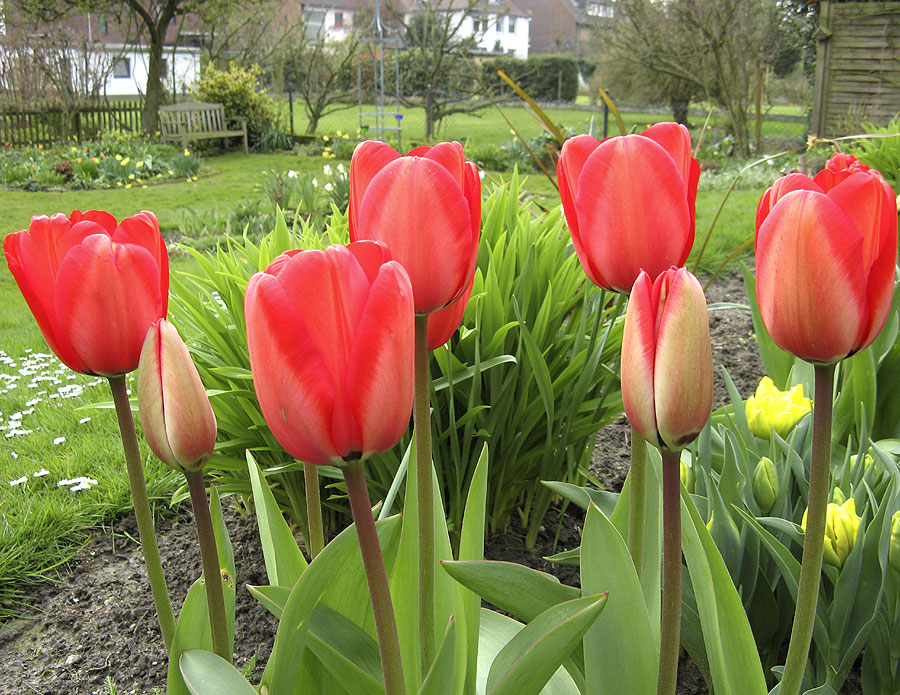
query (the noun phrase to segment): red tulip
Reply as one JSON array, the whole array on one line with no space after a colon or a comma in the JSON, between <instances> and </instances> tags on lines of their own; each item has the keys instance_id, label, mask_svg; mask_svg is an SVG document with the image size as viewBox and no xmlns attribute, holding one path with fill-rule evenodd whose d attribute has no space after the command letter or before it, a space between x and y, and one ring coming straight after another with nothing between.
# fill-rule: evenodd
<instances>
[{"instance_id":1,"label":"red tulip","mask_svg":"<svg viewBox=\"0 0 900 695\"><path fill-rule=\"evenodd\" d=\"M351 240L369 239L384 242L390 248L392 256L404 266L412 283L416 314L424 315L445 307L462 295L474 274L481 221L481 186L479 174L474 164L465 161L462 146L456 142L439 143L433 147L420 147L403 156L384 143L367 141L358 145L351 160L349 218Z\"/></svg>"},{"instance_id":2,"label":"red tulip","mask_svg":"<svg viewBox=\"0 0 900 695\"><path fill-rule=\"evenodd\" d=\"M191 472L201 469L213 452L216 438L216 420L197 370L185 345L174 326L164 319L160 319L150 328L142 349L137 377L137 389L140 419L144 435L151 448L162 461L175 470Z\"/></svg>"},{"instance_id":3,"label":"red tulip","mask_svg":"<svg viewBox=\"0 0 900 695\"><path fill-rule=\"evenodd\" d=\"M32 217L29 230L8 235L3 242L8 265L53 352L68 366L77 372L110 376L126 373L137 367L143 342L152 323L166 315L168 296L168 256L154 213L144 211L117 224L114 217L103 211L74 211L68 218L63 214Z\"/></svg>"},{"instance_id":4,"label":"red tulip","mask_svg":"<svg viewBox=\"0 0 900 695\"><path fill-rule=\"evenodd\" d=\"M680 449L696 438L707 422L712 408L713 376L711 347L706 299L699 281L686 269L671 268L652 281L647 273L642 271L633 286L627 309L623 333L621 372L622 395L625 411L635 431L652 443L667 449Z\"/></svg>"},{"instance_id":5,"label":"red tulip","mask_svg":"<svg viewBox=\"0 0 900 695\"><path fill-rule=\"evenodd\" d=\"M447 342L460 326L473 289L474 279L474 274L472 279L461 297L448 306L429 315L427 321L427 350L433 350Z\"/></svg>"},{"instance_id":6,"label":"red tulip","mask_svg":"<svg viewBox=\"0 0 900 695\"><path fill-rule=\"evenodd\" d=\"M589 279L598 286L625 293L629 292L642 268L654 278L670 266L683 266L694 242L695 202L699 177L699 164L691 155L690 135L684 126L674 123L659 123L638 135L614 137L599 141L588 135L575 136L564 143L558 162L558 179L562 204L577 255Z\"/></svg>"},{"instance_id":7,"label":"red tulip","mask_svg":"<svg viewBox=\"0 0 900 695\"><path fill-rule=\"evenodd\" d=\"M892 299L897 250L897 208L893 192L878 172L866 168L847 155L832 159L826 168L812 180L799 173L780 178L763 196L757 210L756 239L757 297L763 321L773 340L785 350L805 360L821 364L832 364L872 344L887 320Z\"/></svg>"},{"instance_id":8,"label":"red tulip","mask_svg":"<svg viewBox=\"0 0 900 695\"><path fill-rule=\"evenodd\" d=\"M276 258L265 271L255 274L249 282L245 300L248 344L254 383L264 417L276 438L291 455L306 462L320 464L363 458L393 446L407 429L412 409L414 329L413 296L408 276L382 244L366 241L319 250L289 251Z\"/></svg>"}]
</instances>

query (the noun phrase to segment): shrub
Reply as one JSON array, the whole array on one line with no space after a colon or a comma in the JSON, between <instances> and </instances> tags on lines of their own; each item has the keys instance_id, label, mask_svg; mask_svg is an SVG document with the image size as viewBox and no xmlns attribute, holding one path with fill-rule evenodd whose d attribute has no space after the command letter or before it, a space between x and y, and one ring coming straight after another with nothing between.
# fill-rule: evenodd
<instances>
[{"instance_id":1,"label":"shrub","mask_svg":"<svg viewBox=\"0 0 900 695\"><path fill-rule=\"evenodd\" d=\"M900 136L895 137L876 137L857 140L858 148L852 151L861 162L879 171L892 186L896 192L900 192ZM883 127L867 124L863 126L866 134L881 135L900 132L900 114Z\"/></svg>"},{"instance_id":2,"label":"shrub","mask_svg":"<svg viewBox=\"0 0 900 695\"><path fill-rule=\"evenodd\" d=\"M579 72L578 61L570 56L546 55L537 55L524 59L503 57L485 61L482 68L484 81L491 89L495 97L517 98L515 94L496 73L497 67L513 80L536 101L574 101L577 95L579 82Z\"/></svg>"}]
</instances>

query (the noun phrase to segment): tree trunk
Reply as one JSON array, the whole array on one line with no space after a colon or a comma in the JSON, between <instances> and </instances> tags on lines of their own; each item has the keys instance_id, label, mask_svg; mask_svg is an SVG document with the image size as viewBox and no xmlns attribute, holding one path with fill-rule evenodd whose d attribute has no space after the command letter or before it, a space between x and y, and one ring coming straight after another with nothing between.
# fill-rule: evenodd
<instances>
[{"instance_id":1,"label":"tree trunk","mask_svg":"<svg viewBox=\"0 0 900 695\"><path fill-rule=\"evenodd\" d=\"M311 112L307 110L308 122L306 132L312 134L316 133L318 125L320 118L320 113L317 111Z\"/></svg>"},{"instance_id":2,"label":"tree trunk","mask_svg":"<svg viewBox=\"0 0 900 695\"><path fill-rule=\"evenodd\" d=\"M157 129L157 123L158 109L162 102L162 94L163 88L161 80L161 71L164 33L151 32L149 48L149 64L144 107L142 115L142 125L144 132L151 136Z\"/></svg>"},{"instance_id":3,"label":"tree trunk","mask_svg":"<svg viewBox=\"0 0 900 695\"><path fill-rule=\"evenodd\" d=\"M680 98L675 97L670 100L670 104L673 115L673 120L677 123L688 126L689 100L685 100Z\"/></svg>"},{"instance_id":4,"label":"tree trunk","mask_svg":"<svg viewBox=\"0 0 900 695\"><path fill-rule=\"evenodd\" d=\"M431 84L426 85L425 123L425 136L426 140L430 140L434 134L434 106L433 89Z\"/></svg>"}]
</instances>

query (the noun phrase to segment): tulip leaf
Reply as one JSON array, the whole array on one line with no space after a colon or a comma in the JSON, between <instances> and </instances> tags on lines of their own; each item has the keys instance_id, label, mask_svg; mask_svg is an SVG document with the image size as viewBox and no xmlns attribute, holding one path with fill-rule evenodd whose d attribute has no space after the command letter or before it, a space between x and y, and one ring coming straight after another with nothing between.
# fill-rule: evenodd
<instances>
[{"instance_id":1,"label":"tulip leaf","mask_svg":"<svg viewBox=\"0 0 900 695\"><path fill-rule=\"evenodd\" d=\"M580 546L575 548L557 553L549 556L545 556L544 559L550 562L557 564L569 566L580 566L580 561L581 551Z\"/></svg>"},{"instance_id":2,"label":"tulip leaf","mask_svg":"<svg viewBox=\"0 0 900 695\"><path fill-rule=\"evenodd\" d=\"M744 609L727 568L707 528L689 495L682 487L682 546L698 608L713 686L717 695L765 695L767 691L765 679L752 632Z\"/></svg>"},{"instance_id":3,"label":"tulip leaf","mask_svg":"<svg viewBox=\"0 0 900 695\"><path fill-rule=\"evenodd\" d=\"M537 695L567 657L576 647L606 605L607 594L600 594L575 599L553 606L539 615L526 625L500 652L493 661L488 677L487 690L488 695Z\"/></svg>"},{"instance_id":4,"label":"tulip leaf","mask_svg":"<svg viewBox=\"0 0 900 695\"><path fill-rule=\"evenodd\" d=\"M282 615L284 607L290 595L291 589L287 587L273 586L257 586L247 585L248 590L271 614L280 619Z\"/></svg>"},{"instance_id":5,"label":"tulip leaf","mask_svg":"<svg viewBox=\"0 0 900 695\"><path fill-rule=\"evenodd\" d=\"M587 688L586 695L619 695L623 693L651 693L656 689L658 658L657 640L645 602L640 583L624 541L614 526L594 505L588 509L582 538L581 557L582 592L586 596L607 592L613 597L601 618L588 631L584 637L584 657Z\"/></svg>"},{"instance_id":6,"label":"tulip leaf","mask_svg":"<svg viewBox=\"0 0 900 695\"><path fill-rule=\"evenodd\" d=\"M486 693L489 674L496 657L525 626L511 618L490 610L481 608L481 632L479 638L478 665L478 680L476 686L476 693ZM540 695L580 695L580 691L574 679L564 667L559 667L544 687Z\"/></svg>"},{"instance_id":7,"label":"tulip leaf","mask_svg":"<svg viewBox=\"0 0 900 695\"><path fill-rule=\"evenodd\" d=\"M307 567L307 563L280 510L261 470L254 460L251 452L247 450L246 454L253 494L257 510L257 519L265 564L269 583L273 585L292 587Z\"/></svg>"},{"instance_id":8,"label":"tulip leaf","mask_svg":"<svg viewBox=\"0 0 900 695\"><path fill-rule=\"evenodd\" d=\"M456 622L455 617L451 617L447 630L441 643L434 661L424 679L418 693L420 695L444 695L453 691L453 687L456 676L455 658L456 646ZM473 689L465 692L475 692L473 680ZM477 668L473 668L473 673L477 674ZM477 656L477 643L475 651Z\"/></svg>"},{"instance_id":9,"label":"tulip leaf","mask_svg":"<svg viewBox=\"0 0 900 695\"><path fill-rule=\"evenodd\" d=\"M214 653L200 649L191 649L183 652L178 660L178 666L191 695L256 695L256 690L235 667Z\"/></svg>"},{"instance_id":10,"label":"tulip leaf","mask_svg":"<svg viewBox=\"0 0 900 695\"><path fill-rule=\"evenodd\" d=\"M178 655L189 649L212 650L208 608L205 586L200 578L191 585L181 609L170 649L170 657L168 666L167 695L188 695L189 691L180 672Z\"/></svg>"},{"instance_id":11,"label":"tulip leaf","mask_svg":"<svg viewBox=\"0 0 900 695\"><path fill-rule=\"evenodd\" d=\"M477 373L482 373L500 364L511 363L515 364L517 361L514 355L501 355L496 357L483 361L477 366L472 366L453 372L452 377L452 383L456 384L465 380L470 379ZM442 377L432 381L432 387L436 392L445 389L450 385L451 381L448 377Z\"/></svg>"},{"instance_id":12,"label":"tulip leaf","mask_svg":"<svg viewBox=\"0 0 900 695\"><path fill-rule=\"evenodd\" d=\"M553 492L570 501L585 510L593 503L610 519L619 499L620 493L583 486L578 486L568 483L557 481L540 481Z\"/></svg>"},{"instance_id":13,"label":"tulip leaf","mask_svg":"<svg viewBox=\"0 0 900 695\"><path fill-rule=\"evenodd\" d=\"M319 603L313 611L309 624L308 648L342 686L356 695L381 695L385 692L378 643L352 621L325 605Z\"/></svg>"}]
</instances>

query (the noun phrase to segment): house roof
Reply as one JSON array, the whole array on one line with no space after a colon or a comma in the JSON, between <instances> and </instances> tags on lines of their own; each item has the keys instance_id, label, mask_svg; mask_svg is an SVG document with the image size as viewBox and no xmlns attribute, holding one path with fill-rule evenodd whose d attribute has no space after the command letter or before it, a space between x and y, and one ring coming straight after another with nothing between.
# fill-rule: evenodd
<instances>
[{"instance_id":1,"label":"house roof","mask_svg":"<svg viewBox=\"0 0 900 695\"><path fill-rule=\"evenodd\" d=\"M478 0L473 4L467 0L434 0L434 8L443 11L451 11L468 10L474 13L495 14L504 14L523 17L530 17L531 13L521 7L515 0ZM387 0L386 4L390 4L398 11L407 13L416 11L420 5L419 0ZM333 0L320 0L325 3Z\"/></svg>"}]
</instances>

